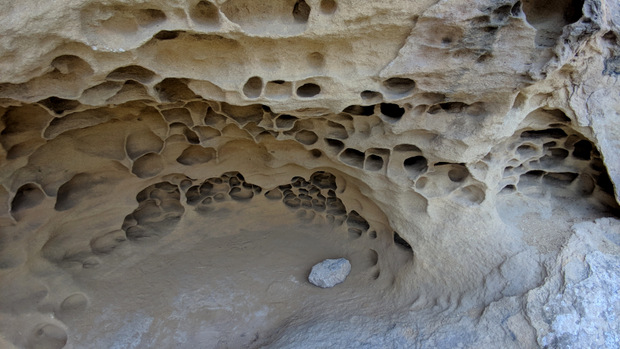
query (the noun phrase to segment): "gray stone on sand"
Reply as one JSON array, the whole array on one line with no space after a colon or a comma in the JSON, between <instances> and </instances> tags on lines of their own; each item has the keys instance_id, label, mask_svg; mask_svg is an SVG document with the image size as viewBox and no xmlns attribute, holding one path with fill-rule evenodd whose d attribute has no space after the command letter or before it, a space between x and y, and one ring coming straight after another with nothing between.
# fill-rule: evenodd
<instances>
[{"instance_id":1,"label":"gray stone on sand","mask_svg":"<svg viewBox=\"0 0 620 349\"><path fill-rule=\"evenodd\" d=\"M313 266L308 279L313 285L323 288L330 288L340 283L344 282L351 270L351 264L347 259L343 258L337 259L327 259Z\"/></svg>"}]
</instances>

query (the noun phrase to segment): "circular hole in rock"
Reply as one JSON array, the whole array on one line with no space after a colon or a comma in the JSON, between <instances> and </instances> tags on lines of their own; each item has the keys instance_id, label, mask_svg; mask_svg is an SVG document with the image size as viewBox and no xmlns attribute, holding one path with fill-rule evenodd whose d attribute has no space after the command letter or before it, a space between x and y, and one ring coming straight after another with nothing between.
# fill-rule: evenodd
<instances>
[{"instance_id":1,"label":"circular hole in rock","mask_svg":"<svg viewBox=\"0 0 620 349\"><path fill-rule=\"evenodd\" d=\"M448 171L448 175L449 179L453 182L460 182L464 181L469 174L469 173L468 169L464 166L460 165L459 166L455 166L451 169Z\"/></svg>"},{"instance_id":2,"label":"circular hole in rock","mask_svg":"<svg viewBox=\"0 0 620 349\"><path fill-rule=\"evenodd\" d=\"M405 109L396 104L390 103L381 103L380 105L380 109L382 114L390 119L390 121L394 122L400 120L400 118L404 115L405 111Z\"/></svg>"},{"instance_id":3,"label":"circular hole in rock","mask_svg":"<svg viewBox=\"0 0 620 349\"><path fill-rule=\"evenodd\" d=\"M394 77L386 80L383 84L388 91L393 93L400 94L404 94L409 92L413 90L415 86L415 82L411 79L407 78Z\"/></svg>"},{"instance_id":4,"label":"circular hole in rock","mask_svg":"<svg viewBox=\"0 0 620 349\"><path fill-rule=\"evenodd\" d=\"M516 189L515 185L511 184L509 184L502 188L503 189L499 192L503 194L507 193L511 193L516 191Z\"/></svg>"},{"instance_id":5,"label":"circular hole in rock","mask_svg":"<svg viewBox=\"0 0 620 349\"><path fill-rule=\"evenodd\" d=\"M517 149L517 153L521 156L525 158L531 157L536 155L537 154L537 150L533 145L527 144L522 144L524 145L520 145Z\"/></svg>"},{"instance_id":6,"label":"circular hole in rock","mask_svg":"<svg viewBox=\"0 0 620 349\"><path fill-rule=\"evenodd\" d=\"M404 166L406 171L410 177L416 177L425 172L428 167L428 163L427 159L422 156L416 156L408 158L404 161Z\"/></svg>"},{"instance_id":7,"label":"circular hole in rock","mask_svg":"<svg viewBox=\"0 0 620 349\"><path fill-rule=\"evenodd\" d=\"M320 150L316 149L313 149L310 151L312 156L316 158L320 158L322 156L322 152Z\"/></svg>"},{"instance_id":8,"label":"circular hole in rock","mask_svg":"<svg viewBox=\"0 0 620 349\"><path fill-rule=\"evenodd\" d=\"M318 137L314 132L307 130L302 130L295 134L295 139L299 142L305 145L311 145L317 142L318 141Z\"/></svg>"},{"instance_id":9,"label":"circular hole in rock","mask_svg":"<svg viewBox=\"0 0 620 349\"><path fill-rule=\"evenodd\" d=\"M308 98L313 97L317 95L321 92L321 89L319 85L312 83L307 83L297 88L297 95L300 97L304 98Z\"/></svg>"},{"instance_id":10,"label":"circular hole in rock","mask_svg":"<svg viewBox=\"0 0 620 349\"><path fill-rule=\"evenodd\" d=\"M384 164L384 161L382 157L377 155L371 154L366 159L365 165L365 169L372 171L378 171L382 169Z\"/></svg>"},{"instance_id":11,"label":"circular hole in rock","mask_svg":"<svg viewBox=\"0 0 620 349\"><path fill-rule=\"evenodd\" d=\"M326 138L325 141L328 146L336 153L339 153L344 147L344 143L338 140L334 139Z\"/></svg>"},{"instance_id":12,"label":"circular hole in rock","mask_svg":"<svg viewBox=\"0 0 620 349\"><path fill-rule=\"evenodd\" d=\"M428 178L426 177L420 177L415 184L416 188L421 190L422 189L426 188L425 187L428 182Z\"/></svg>"},{"instance_id":13,"label":"circular hole in rock","mask_svg":"<svg viewBox=\"0 0 620 349\"><path fill-rule=\"evenodd\" d=\"M369 90L365 90L360 93L360 97L364 100L382 99L382 94L379 92Z\"/></svg>"},{"instance_id":14,"label":"circular hole in rock","mask_svg":"<svg viewBox=\"0 0 620 349\"><path fill-rule=\"evenodd\" d=\"M473 185L469 185L456 191L454 195L455 200L465 205L477 205L483 202L485 198L485 194L484 190L477 186Z\"/></svg>"},{"instance_id":15,"label":"circular hole in rock","mask_svg":"<svg viewBox=\"0 0 620 349\"><path fill-rule=\"evenodd\" d=\"M188 166L204 163L211 161L216 155L215 149L211 148L204 148L199 145L191 145L186 148L176 160L179 163Z\"/></svg>"},{"instance_id":16,"label":"circular hole in rock","mask_svg":"<svg viewBox=\"0 0 620 349\"><path fill-rule=\"evenodd\" d=\"M164 164L161 155L154 153L147 153L134 161L132 168L132 173L141 178L147 178L152 177L156 175L161 172L164 168Z\"/></svg>"},{"instance_id":17,"label":"circular hole in rock","mask_svg":"<svg viewBox=\"0 0 620 349\"><path fill-rule=\"evenodd\" d=\"M13 213L36 206L40 203L45 199L45 195L41 189L36 185L32 183L29 183L22 186L18 189L16 194L12 201L11 206L11 210Z\"/></svg>"},{"instance_id":18,"label":"circular hole in rock","mask_svg":"<svg viewBox=\"0 0 620 349\"><path fill-rule=\"evenodd\" d=\"M363 168L364 161L365 157L363 152L350 148L346 148L340 156L340 160L346 164L355 167L359 168Z\"/></svg>"},{"instance_id":19,"label":"circular hole in rock","mask_svg":"<svg viewBox=\"0 0 620 349\"><path fill-rule=\"evenodd\" d=\"M292 14L296 22L302 23L306 23L308 20L311 10L310 6L307 4L305 0L297 0L297 1L294 6Z\"/></svg>"},{"instance_id":20,"label":"circular hole in rock","mask_svg":"<svg viewBox=\"0 0 620 349\"><path fill-rule=\"evenodd\" d=\"M336 11L337 7L337 4L335 0L322 0L320 4L320 8L322 13L327 14L332 14Z\"/></svg>"},{"instance_id":21,"label":"circular hole in rock","mask_svg":"<svg viewBox=\"0 0 620 349\"><path fill-rule=\"evenodd\" d=\"M258 98L261 94L263 87L263 82L261 78L256 76L249 78L248 80L243 87L243 92L246 97L251 98Z\"/></svg>"},{"instance_id":22,"label":"circular hole in rock","mask_svg":"<svg viewBox=\"0 0 620 349\"><path fill-rule=\"evenodd\" d=\"M284 114L278 117L275 122L276 123L276 127L280 128L285 129L293 127L293 126L298 119L299 118L290 115Z\"/></svg>"},{"instance_id":23,"label":"circular hole in rock","mask_svg":"<svg viewBox=\"0 0 620 349\"><path fill-rule=\"evenodd\" d=\"M588 174L580 174L578 178L577 186L577 190L580 194L585 195L591 195L594 191L596 188L596 183L592 177Z\"/></svg>"},{"instance_id":24,"label":"circular hole in rock","mask_svg":"<svg viewBox=\"0 0 620 349\"><path fill-rule=\"evenodd\" d=\"M217 25L219 21L219 10L215 5L208 1L199 1L190 11L190 16L193 21L200 24L207 25Z\"/></svg>"},{"instance_id":25,"label":"circular hole in rock","mask_svg":"<svg viewBox=\"0 0 620 349\"><path fill-rule=\"evenodd\" d=\"M563 28L568 25L577 22L583 15L584 0L557 0L553 1L537 0L522 1L521 11L525 14L525 20L537 30L535 40L536 46L549 47L554 46L557 39L561 36Z\"/></svg>"},{"instance_id":26,"label":"circular hole in rock","mask_svg":"<svg viewBox=\"0 0 620 349\"><path fill-rule=\"evenodd\" d=\"M581 140L574 144L573 156L578 159L583 160L590 160L593 147L592 148L592 143L586 140Z\"/></svg>"}]
</instances>

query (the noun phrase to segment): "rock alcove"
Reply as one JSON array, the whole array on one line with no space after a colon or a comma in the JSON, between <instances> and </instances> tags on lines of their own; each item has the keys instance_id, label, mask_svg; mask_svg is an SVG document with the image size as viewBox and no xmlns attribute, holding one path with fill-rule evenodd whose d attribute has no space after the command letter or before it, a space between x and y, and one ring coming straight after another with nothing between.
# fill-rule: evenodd
<instances>
[{"instance_id":1,"label":"rock alcove","mask_svg":"<svg viewBox=\"0 0 620 349\"><path fill-rule=\"evenodd\" d=\"M613 1L538 0L406 1L365 3L342 0L95 1L78 0L44 3L28 0L0 5L0 141L0 346L10 348L155 347L255 348L344 347L514 347L618 346L618 272L620 268L618 185L620 178L620 109L619 6ZM322 259L345 257L352 263L347 280L331 289L318 288L306 281L311 267Z\"/></svg>"}]
</instances>

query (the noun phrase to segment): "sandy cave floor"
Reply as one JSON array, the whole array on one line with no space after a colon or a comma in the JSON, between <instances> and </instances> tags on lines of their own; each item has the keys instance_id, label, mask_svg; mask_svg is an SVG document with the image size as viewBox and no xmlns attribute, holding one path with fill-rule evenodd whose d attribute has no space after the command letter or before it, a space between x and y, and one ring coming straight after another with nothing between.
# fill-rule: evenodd
<instances>
[{"instance_id":1,"label":"sandy cave floor","mask_svg":"<svg viewBox=\"0 0 620 349\"><path fill-rule=\"evenodd\" d=\"M288 318L308 313L312 316L338 308L353 310L360 305L378 303L384 295L388 277L381 278L375 252L358 244L352 244L346 232L325 224L290 224L264 230L259 226L224 231L207 226L199 231L191 232L192 240L177 241L164 247L150 246L148 254L130 261L106 262L95 274L85 271L75 279L91 300L89 308L83 315L67 320L66 325L75 329L74 343L78 347L126 347L132 343L155 343L159 345L189 347L198 344L210 347L243 347L261 341L266 334L285 323ZM337 288L324 290L307 283L309 267L326 258L342 257L351 259L353 269L345 284ZM131 256L142 246L131 246L118 254ZM209 230L217 230L216 237L209 237ZM403 250L401 258L407 258Z\"/></svg>"},{"instance_id":2,"label":"sandy cave floor","mask_svg":"<svg viewBox=\"0 0 620 349\"><path fill-rule=\"evenodd\" d=\"M424 319L447 317L449 322L481 316L466 305L446 308L439 303L418 312L411 299L405 302L392 300L399 271L412 261L410 250L395 244L389 239L366 232L360 236L347 230L347 224L328 223L320 214L311 219L300 219L299 210L278 204L264 197L256 197L250 203L230 201L206 215L189 211L171 233L160 239L145 238L121 244L108 254L100 256L96 265L87 267L75 261L63 264L63 271L41 273L52 270L43 259L29 263L30 276L36 278L28 301L36 301L40 312L49 312L52 320L47 326L32 335L27 347L60 348L65 340L70 348L134 348L149 347L206 348L281 347L277 334L298 321L310 327L325 320L347 323L360 317L373 320L363 324L364 331L380 333L383 328L400 322L423 327ZM504 221L523 231L523 241L537 248L540 260L552 260L571 235L571 226L581 221L593 220L606 214L585 201L548 195L535 198L522 195L499 196L498 208ZM306 281L310 267L323 259L345 257L351 261L352 271L345 282L331 289L320 289ZM46 284L55 293L47 297L37 293L36 285ZM335 326L334 333L322 335L338 337L339 329ZM38 321L31 318L17 322L29 321L31 326ZM486 285L472 292L486 292ZM55 328L54 318L64 323ZM381 260L376 251L383 251Z\"/></svg>"},{"instance_id":3,"label":"sandy cave floor","mask_svg":"<svg viewBox=\"0 0 620 349\"><path fill-rule=\"evenodd\" d=\"M98 211L87 207L65 217L47 220L45 211L53 215L52 202L45 202L38 207L39 219L23 222L14 229L63 232L48 241L29 240L30 249L43 243L43 247L21 267L1 276L15 284L2 292L21 292L19 304L5 305L22 314L12 326L19 332L24 328L32 328L32 334L25 338L25 347L62 348L66 342L68 348L180 347L231 348L263 346L276 329L284 328L295 319L319 320L326 314L348 317L354 314L373 314L390 312L396 306L389 300L399 267L412 262L411 249L394 243L392 233L372 230L368 222L354 213L343 214L344 207L328 187L337 188L330 174L322 190L297 176L293 186L285 185L273 191L303 191L305 186L320 199L320 192L331 195L326 212L339 212L336 216L325 213L325 206L306 210L293 203L285 204L286 198L274 199L273 194L257 195L250 200L226 198L195 210L187 209L179 220L169 219L178 207L166 202L186 202L190 188L176 199L177 187L159 183L149 186L137 195L138 202L155 202L164 210L146 215L152 222L144 217L150 206L144 204L132 214L139 224L151 227L132 234L119 230L92 239L92 231L109 226L111 217L120 217L126 210L122 205ZM345 283L333 289L322 289L310 284L307 279L311 267L323 259L345 257L352 262L352 270ZM35 313L24 316L24 308ZM125 217L126 225L136 224ZM204 182L220 182L219 177ZM165 223L174 222L171 230Z\"/></svg>"}]
</instances>

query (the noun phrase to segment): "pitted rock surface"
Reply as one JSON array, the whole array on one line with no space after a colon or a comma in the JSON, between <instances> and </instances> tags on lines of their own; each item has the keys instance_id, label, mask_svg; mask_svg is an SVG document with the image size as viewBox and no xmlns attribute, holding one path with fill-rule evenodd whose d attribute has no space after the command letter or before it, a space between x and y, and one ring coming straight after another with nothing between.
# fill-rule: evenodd
<instances>
[{"instance_id":1,"label":"pitted rock surface","mask_svg":"<svg viewBox=\"0 0 620 349\"><path fill-rule=\"evenodd\" d=\"M548 346L618 347L617 276L620 176L620 4L611 0L423 0L419 1L289 0L81 0L49 1L21 0L0 3L0 348L154 347L255 348L266 347L485 347L524 348ZM333 256L346 256L353 268L344 283L324 291L307 282L309 266Z\"/></svg>"}]
</instances>

